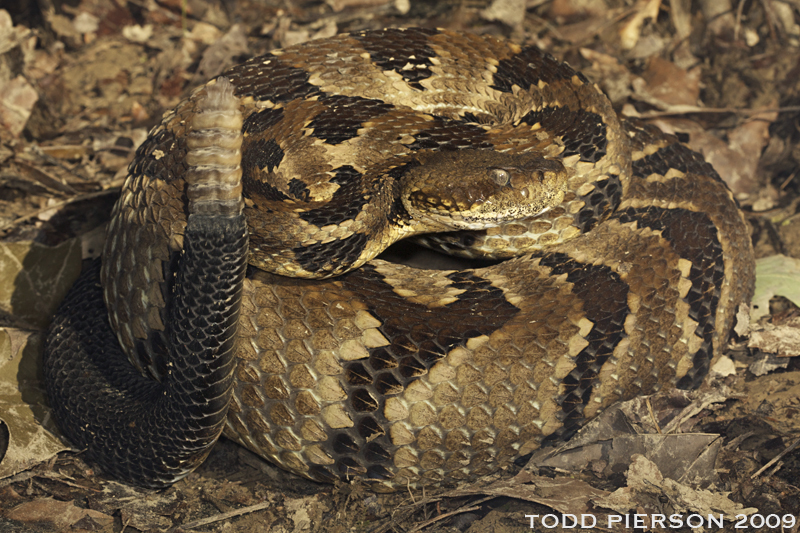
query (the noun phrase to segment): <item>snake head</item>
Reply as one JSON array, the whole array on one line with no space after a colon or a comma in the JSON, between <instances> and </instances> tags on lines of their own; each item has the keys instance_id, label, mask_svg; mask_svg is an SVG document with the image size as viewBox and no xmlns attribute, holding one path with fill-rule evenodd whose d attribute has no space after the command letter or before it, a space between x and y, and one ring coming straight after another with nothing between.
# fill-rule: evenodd
<instances>
[{"instance_id":1,"label":"snake head","mask_svg":"<svg viewBox=\"0 0 800 533\"><path fill-rule=\"evenodd\" d=\"M569 173L559 160L549 159L538 153L502 153L485 150L458 150L428 154L421 158L421 163L406 175L401 194L405 208L418 223L427 227L421 231L478 230L496 226L515 220L536 216L563 202Z\"/></svg>"}]
</instances>

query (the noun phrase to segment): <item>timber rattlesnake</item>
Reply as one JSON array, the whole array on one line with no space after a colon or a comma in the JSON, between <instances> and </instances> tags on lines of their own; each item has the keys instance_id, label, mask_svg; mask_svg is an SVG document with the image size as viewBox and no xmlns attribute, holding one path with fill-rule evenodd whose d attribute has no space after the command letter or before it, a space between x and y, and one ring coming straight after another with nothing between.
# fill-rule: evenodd
<instances>
[{"instance_id":1,"label":"timber rattlesnake","mask_svg":"<svg viewBox=\"0 0 800 533\"><path fill-rule=\"evenodd\" d=\"M221 432L285 468L319 481L362 476L377 490L455 482L483 475L549 439L565 438L608 404L668 386L699 386L727 339L736 308L752 296L754 260L746 223L728 189L702 157L651 128L620 120L603 94L582 75L538 50L476 35L421 29L358 32L278 50L233 68L169 112L137 152L109 228L101 273L109 327L95 266L83 275L55 318L46 347L45 364L51 403L65 435L108 471L131 482L160 487L183 476L200 463ZM422 242L465 256L505 259L485 268L450 271L416 269L373 258L395 239L430 230ZM249 228L250 266L244 279L247 243L242 204Z\"/></svg>"}]
</instances>

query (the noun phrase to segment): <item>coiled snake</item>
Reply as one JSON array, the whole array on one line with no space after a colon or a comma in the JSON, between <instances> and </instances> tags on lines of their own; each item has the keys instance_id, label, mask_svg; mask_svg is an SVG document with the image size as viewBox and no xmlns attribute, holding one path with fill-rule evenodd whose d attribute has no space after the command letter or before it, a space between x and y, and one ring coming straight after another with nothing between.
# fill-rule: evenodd
<instances>
[{"instance_id":1,"label":"coiled snake","mask_svg":"<svg viewBox=\"0 0 800 533\"><path fill-rule=\"evenodd\" d=\"M378 490L458 482L481 476L552 439L568 438L583 422L613 402L664 388L699 386L727 339L736 308L752 295L754 262L746 223L728 189L702 157L655 129L620 120L603 94L582 75L539 50L476 35L424 29L368 31L302 44L249 60L201 88L164 118L137 152L112 217L102 263L84 272L55 318L46 345L45 372L54 413L64 434L107 472L139 485L164 486L187 474L202 461L221 432L286 469L319 481L361 477ZM497 264L468 270L423 270L374 258L393 242L410 235L460 256L498 258Z\"/></svg>"}]
</instances>

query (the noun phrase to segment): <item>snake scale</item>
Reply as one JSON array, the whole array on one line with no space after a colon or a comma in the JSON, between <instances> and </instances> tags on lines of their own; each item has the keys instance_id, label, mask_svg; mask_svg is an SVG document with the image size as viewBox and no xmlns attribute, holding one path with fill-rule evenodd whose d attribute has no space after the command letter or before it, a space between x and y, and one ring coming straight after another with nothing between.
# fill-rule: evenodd
<instances>
[{"instance_id":1,"label":"snake scale","mask_svg":"<svg viewBox=\"0 0 800 533\"><path fill-rule=\"evenodd\" d=\"M487 36L428 29L366 31L305 43L251 59L203 86L164 117L137 152L112 217L102 261L85 270L58 313L48 334L44 363L49 395L59 426L72 443L107 472L134 484L158 487L170 484L198 466L221 433L286 469L318 481L361 478L377 491L457 483L483 476L549 441L565 439L609 404L668 387L698 387L727 340L737 307L753 295L754 262L747 224L730 191L702 157L652 127L619 118L602 92L581 74L534 47L523 47ZM459 270L422 269L376 258L389 244L406 237L462 257L494 259L484 266Z\"/></svg>"}]
</instances>

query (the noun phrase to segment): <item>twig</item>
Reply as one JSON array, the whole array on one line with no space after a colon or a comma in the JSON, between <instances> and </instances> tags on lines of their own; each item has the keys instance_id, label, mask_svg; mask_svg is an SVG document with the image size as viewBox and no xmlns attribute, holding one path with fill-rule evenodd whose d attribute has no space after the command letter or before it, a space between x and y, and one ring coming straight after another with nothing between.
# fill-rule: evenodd
<instances>
[{"instance_id":1,"label":"twig","mask_svg":"<svg viewBox=\"0 0 800 533\"><path fill-rule=\"evenodd\" d=\"M637 8L633 7L625 10L615 16L613 16L583 38L579 41L572 43L571 49L572 48L576 49L586 45L588 43L594 38L599 35L608 28L624 20L637 12Z\"/></svg>"},{"instance_id":2,"label":"twig","mask_svg":"<svg viewBox=\"0 0 800 533\"><path fill-rule=\"evenodd\" d=\"M796 448L800 445L800 438L797 438L791 445L785 449L756 472L752 474L750 478L753 479L760 475L764 471L780 460L782 457Z\"/></svg>"},{"instance_id":3,"label":"twig","mask_svg":"<svg viewBox=\"0 0 800 533\"><path fill-rule=\"evenodd\" d=\"M653 118L665 116L693 114L696 113L711 113L715 114L732 113L746 115L756 115L761 113L778 112L796 112L800 111L800 106L789 106L773 108L764 108L760 109L742 108L727 107L715 108L710 108L688 105L676 105L664 110L656 110L637 114L631 118Z\"/></svg>"},{"instance_id":4,"label":"twig","mask_svg":"<svg viewBox=\"0 0 800 533\"><path fill-rule=\"evenodd\" d=\"M779 187L779 190L783 191L795 177L797 174L797 169L795 169L789 176L789 177L784 180Z\"/></svg>"},{"instance_id":5,"label":"twig","mask_svg":"<svg viewBox=\"0 0 800 533\"><path fill-rule=\"evenodd\" d=\"M656 429L658 434L663 434L659 424L650 401L650 398L646 398L646 404L648 411L650 417Z\"/></svg>"},{"instance_id":6,"label":"twig","mask_svg":"<svg viewBox=\"0 0 800 533\"><path fill-rule=\"evenodd\" d=\"M414 513L415 509L410 506L406 509L397 509L393 511L391 516L385 521L373 529L369 530L369 533L386 533L391 529L396 532L397 530L395 526L399 527L400 522L404 521ZM395 514L397 511L397 517Z\"/></svg>"},{"instance_id":7,"label":"twig","mask_svg":"<svg viewBox=\"0 0 800 533\"><path fill-rule=\"evenodd\" d=\"M775 15L771 2L768 0L762 0L761 2L764 12L768 27L770 31L770 36L774 42L779 42L779 38L778 33L779 33L778 22Z\"/></svg>"},{"instance_id":8,"label":"twig","mask_svg":"<svg viewBox=\"0 0 800 533\"><path fill-rule=\"evenodd\" d=\"M215 516L202 519L187 523L182 525L181 528L186 529L192 529L212 523L224 520L238 516L262 510L271 506L274 505L272 502L266 501L261 503L219 514Z\"/></svg>"},{"instance_id":9,"label":"twig","mask_svg":"<svg viewBox=\"0 0 800 533\"><path fill-rule=\"evenodd\" d=\"M740 0L737 8L735 21L734 34L734 41L738 41L739 37L739 33L741 29L741 22L745 0Z\"/></svg>"},{"instance_id":10,"label":"twig","mask_svg":"<svg viewBox=\"0 0 800 533\"><path fill-rule=\"evenodd\" d=\"M47 190L62 194L73 195L77 193L70 185L63 183L58 179L49 173L21 158L15 158L14 163L24 169L29 173L26 177L35 181L38 185L47 189Z\"/></svg>"}]
</instances>

